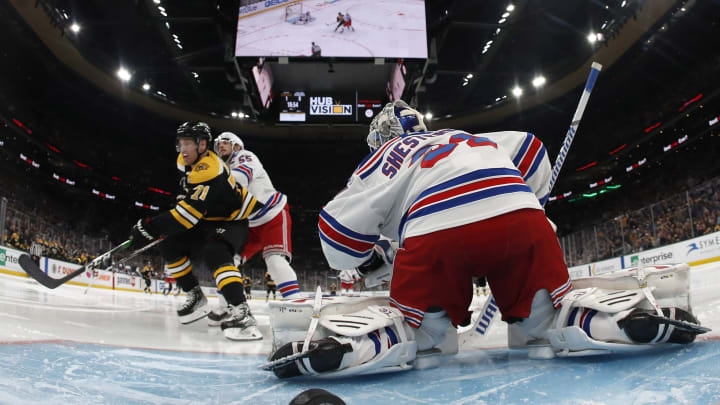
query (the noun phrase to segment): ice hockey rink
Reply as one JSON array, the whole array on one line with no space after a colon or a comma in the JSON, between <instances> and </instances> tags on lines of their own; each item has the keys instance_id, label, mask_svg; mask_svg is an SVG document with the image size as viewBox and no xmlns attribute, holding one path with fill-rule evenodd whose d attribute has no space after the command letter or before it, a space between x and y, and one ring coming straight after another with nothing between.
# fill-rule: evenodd
<instances>
[{"instance_id":1,"label":"ice hockey rink","mask_svg":"<svg viewBox=\"0 0 720 405\"><path fill-rule=\"evenodd\" d=\"M529 360L524 352L507 350L505 325L497 320L486 339L461 348L458 355L424 360L418 369L400 373L329 380L306 379L278 380L270 373L257 369L266 360L270 347L269 339L251 343L230 342L224 338L218 328L208 328L205 320L184 327L178 324L173 307L184 298L99 289L65 285L51 291L28 279L0 274L0 398L1 404L146 404L221 403L286 404L301 391L315 387L333 392L349 404L385 403L470 404L496 403L609 404L720 404L720 262L696 267L691 270L692 306L701 323L714 329L690 345L661 348L641 354L543 360ZM265 299L255 299L250 303L263 333L268 334L269 322ZM474 306L483 303L483 297L475 299Z\"/></svg>"},{"instance_id":2,"label":"ice hockey rink","mask_svg":"<svg viewBox=\"0 0 720 405\"><path fill-rule=\"evenodd\" d=\"M427 58L424 9L424 2L415 0L328 0L301 1L303 12L309 12L315 20L307 24L292 24L285 21L285 7L280 7L239 19L236 41L236 56L311 56L311 42L318 44L322 48L322 57L370 57ZM350 13L355 31L335 32L337 12Z\"/></svg>"}]
</instances>

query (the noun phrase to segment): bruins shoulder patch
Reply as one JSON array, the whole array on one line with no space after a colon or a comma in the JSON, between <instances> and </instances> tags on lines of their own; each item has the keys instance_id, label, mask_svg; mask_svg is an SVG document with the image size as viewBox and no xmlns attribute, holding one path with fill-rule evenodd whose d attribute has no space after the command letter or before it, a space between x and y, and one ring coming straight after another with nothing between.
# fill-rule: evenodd
<instances>
[{"instance_id":1,"label":"bruins shoulder patch","mask_svg":"<svg viewBox=\"0 0 720 405\"><path fill-rule=\"evenodd\" d=\"M204 183L210 181L223 173L224 164L215 153L211 152L202 158L192 167L192 171L188 175L188 182L191 184L195 184Z\"/></svg>"}]
</instances>

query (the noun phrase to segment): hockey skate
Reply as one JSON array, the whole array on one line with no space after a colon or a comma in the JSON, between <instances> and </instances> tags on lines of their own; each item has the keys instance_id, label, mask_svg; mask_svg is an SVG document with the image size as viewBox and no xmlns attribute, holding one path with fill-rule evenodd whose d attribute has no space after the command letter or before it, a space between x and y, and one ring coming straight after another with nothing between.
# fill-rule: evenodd
<instances>
[{"instance_id":1,"label":"hockey skate","mask_svg":"<svg viewBox=\"0 0 720 405\"><path fill-rule=\"evenodd\" d=\"M709 328L701 326L699 321L691 314L680 308L671 307L673 308L661 308L664 316L660 316L654 312L656 311L636 309L624 319L618 321L618 325L635 343L649 343L655 340L670 343L686 344L693 342L698 334L709 332ZM662 334L658 340L657 336L660 334ZM661 328L664 324L665 328Z\"/></svg>"},{"instance_id":2,"label":"hockey skate","mask_svg":"<svg viewBox=\"0 0 720 405\"><path fill-rule=\"evenodd\" d=\"M230 305L229 307L230 317L228 320L221 322L220 326L223 333L226 338L231 340L242 341L257 340L262 339L262 335L256 325L257 323L250 311L248 304L245 302L236 306Z\"/></svg>"},{"instance_id":3,"label":"hockey skate","mask_svg":"<svg viewBox=\"0 0 720 405\"><path fill-rule=\"evenodd\" d=\"M203 318L208 315L209 310L207 307L208 302L199 285L187 292L187 298L185 302L177 311L181 324L188 324Z\"/></svg>"},{"instance_id":4,"label":"hockey skate","mask_svg":"<svg viewBox=\"0 0 720 405\"><path fill-rule=\"evenodd\" d=\"M310 341L308 351L303 351L304 342L290 342L284 345L272 354L268 363L261 367L265 370L272 371L279 378L289 378L299 376L305 374L316 374L328 371L336 370L340 367L344 354L353 351L351 344L343 344L331 337L322 340Z\"/></svg>"},{"instance_id":5,"label":"hockey skate","mask_svg":"<svg viewBox=\"0 0 720 405\"><path fill-rule=\"evenodd\" d=\"M211 310L208 315L208 327L216 327L220 326L222 322L230 319L230 310L231 310L229 305L220 291L218 291L218 305Z\"/></svg>"},{"instance_id":6,"label":"hockey skate","mask_svg":"<svg viewBox=\"0 0 720 405\"><path fill-rule=\"evenodd\" d=\"M211 310L208 315L208 326L213 327L220 326L222 322L229 320L231 316L230 313L230 306L224 308L218 307Z\"/></svg>"}]
</instances>

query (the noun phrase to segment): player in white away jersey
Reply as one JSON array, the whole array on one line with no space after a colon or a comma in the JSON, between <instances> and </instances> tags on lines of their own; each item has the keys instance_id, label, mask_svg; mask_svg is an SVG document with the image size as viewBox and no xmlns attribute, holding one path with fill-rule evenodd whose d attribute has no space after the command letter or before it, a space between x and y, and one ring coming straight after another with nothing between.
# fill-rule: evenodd
<instances>
[{"instance_id":1,"label":"player in white away jersey","mask_svg":"<svg viewBox=\"0 0 720 405\"><path fill-rule=\"evenodd\" d=\"M299 293L297 275L289 263L292 257L291 240L291 220L286 196L275 189L268 174L257 156L252 152L244 148L244 144L238 136L230 132L224 132L219 135L215 142L215 146L219 156L225 160L237 182L247 188L258 200L264 203L263 209L249 219L250 232L248 242L239 258L242 263L246 262L261 250L269 272L283 298L291 298L295 294Z\"/></svg>"},{"instance_id":2,"label":"player in white away jersey","mask_svg":"<svg viewBox=\"0 0 720 405\"><path fill-rule=\"evenodd\" d=\"M626 290L614 308L607 304L621 294L593 289L574 294L559 242L541 204L548 198L551 167L543 143L532 134L521 132L475 134L449 129L427 132L421 115L401 100L387 105L372 121L367 141L373 151L357 168L344 188L320 212L319 229L322 249L330 266L338 270L356 268L368 279L370 273L388 268L392 274L389 305L373 303L358 312L356 303L345 315L336 307L325 315L320 311L320 336L303 352L305 342L291 341L281 346L271 357L271 368L279 378L324 374L347 375L407 369L419 351L432 350L451 353L459 347L453 328L470 323L469 307L473 294L473 277L486 277L503 320L510 324L510 347L540 344L549 358L559 353L605 350L604 342L613 342L613 348L649 343L688 343L696 334L673 327L677 319L697 323L690 313L679 308L666 308L656 316L651 297L646 300L638 288L631 296ZM395 255L391 246L381 235L400 243ZM273 324L273 329L282 330L284 325Z\"/></svg>"},{"instance_id":3,"label":"player in white away jersey","mask_svg":"<svg viewBox=\"0 0 720 405\"><path fill-rule=\"evenodd\" d=\"M234 258L237 266L245 263L261 250L268 270L283 298L292 298L300 292L296 274L289 263L292 257L291 240L291 220L286 196L276 190L258 157L253 153L244 149L244 144L238 136L230 132L223 132L215 139L215 151L228 165L236 182L251 191L258 201L262 200L265 204L263 208L249 219L249 230L248 241L241 253ZM218 326L228 314L221 300L218 306L208 316L208 326Z\"/></svg>"}]
</instances>

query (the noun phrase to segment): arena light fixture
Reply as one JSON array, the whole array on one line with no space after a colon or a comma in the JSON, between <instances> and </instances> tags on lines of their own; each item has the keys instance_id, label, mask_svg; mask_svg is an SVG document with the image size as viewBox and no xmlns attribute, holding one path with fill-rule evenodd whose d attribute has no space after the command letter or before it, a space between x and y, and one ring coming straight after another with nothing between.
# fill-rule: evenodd
<instances>
[{"instance_id":1,"label":"arena light fixture","mask_svg":"<svg viewBox=\"0 0 720 405\"><path fill-rule=\"evenodd\" d=\"M505 18L501 18L498 22L498 24L502 24L507 21L506 20Z\"/></svg>"},{"instance_id":2,"label":"arena light fixture","mask_svg":"<svg viewBox=\"0 0 720 405\"><path fill-rule=\"evenodd\" d=\"M154 0L152 1L156 4L160 4L160 0Z\"/></svg>"},{"instance_id":3,"label":"arena light fixture","mask_svg":"<svg viewBox=\"0 0 720 405\"><path fill-rule=\"evenodd\" d=\"M501 15L503 16L500 17L504 18L507 18L510 14L511 13L507 12Z\"/></svg>"},{"instance_id":4,"label":"arena light fixture","mask_svg":"<svg viewBox=\"0 0 720 405\"><path fill-rule=\"evenodd\" d=\"M540 75L541 76L536 76L532 81L532 85L536 88L538 88L542 86L546 83L546 79L545 77Z\"/></svg>"},{"instance_id":5,"label":"arena light fixture","mask_svg":"<svg viewBox=\"0 0 720 405\"><path fill-rule=\"evenodd\" d=\"M625 0L623 0L621 4L621 8L623 8L627 5L627 1Z\"/></svg>"},{"instance_id":6,"label":"arena light fixture","mask_svg":"<svg viewBox=\"0 0 720 405\"><path fill-rule=\"evenodd\" d=\"M593 44L597 41L597 37L595 33L594 32L590 32L592 33L588 34L587 39L591 44Z\"/></svg>"},{"instance_id":7,"label":"arena light fixture","mask_svg":"<svg viewBox=\"0 0 720 405\"><path fill-rule=\"evenodd\" d=\"M75 33L77 33L81 30L81 26L76 23L73 23L70 27L71 31Z\"/></svg>"},{"instance_id":8,"label":"arena light fixture","mask_svg":"<svg viewBox=\"0 0 720 405\"><path fill-rule=\"evenodd\" d=\"M506 9L508 12L512 12L515 8L513 4L509 4Z\"/></svg>"},{"instance_id":9,"label":"arena light fixture","mask_svg":"<svg viewBox=\"0 0 720 405\"><path fill-rule=\"evenodd\" d=\"M431 112L427 112L425 115L425 119L427 120L431 120L433 118L433 114Z\"/></svg>"},{"instance_id":10,"label":"arena light fixture","mask_svg":"<svg viewBox=\"0 0 720 405\"><path fill-rule=\"evenodd\" d=\"M473 78L473 74L471 73L467 74L466 77L467 79L471 79Z\"/></svg>"},{"instance_id":11,"label":"arena light fixture","mask_svg":"<svg viewBox=\"0 0 720 405\"><path fill-rule=\"evenodd\" d=\"M147 83L143 83L142 88L142 89L146 91L150 90L151 86L150 84L146 82Z\"/></svg>"},{"instance_id":12,"label":"arena light fixture","mask_svg":"<svg viewBox=\"0 0 720 405\"><path fill-rule=\"evenodd\" d=\"M130 72L124 67L120 67L116 73L120 80L124 82L128 82L131 78L132 76Z\"/></svg>"},{"instance_id":13,"label":"arena light fixture","mask_svg":"<svg viewBox=\"0 0 720 405\"><path fill-rule=\"evenodd\" d=\"M523 89L521 87L517 86L516 86L512 89L512 93L515 97L519 98L523 93Z\"/></svg>"}]
</instances>

